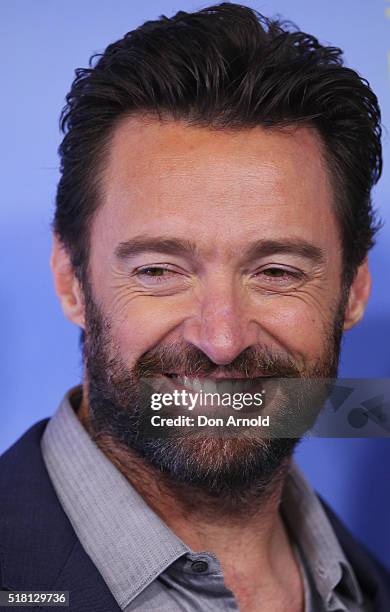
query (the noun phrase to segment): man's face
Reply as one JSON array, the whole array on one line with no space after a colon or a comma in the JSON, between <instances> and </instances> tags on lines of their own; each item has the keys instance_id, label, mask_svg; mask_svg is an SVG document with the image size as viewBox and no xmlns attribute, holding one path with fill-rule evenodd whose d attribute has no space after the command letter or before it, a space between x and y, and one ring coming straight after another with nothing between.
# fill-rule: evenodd
<instances>
[{"instance_id":1,"label":"man's face","mask_svg":"<svg viewBox=\"0 0 390 612\"><path fill-rule=\"evenodd\" d=\"M103 183L103 202L94 219L91 230L90 281L95 298L112 323L112 337L128 367L132 367L141 355L157 346L178 342L194 345L222 369L248 347L265 346L290 355L300 368L311 368L322 352L327 331L340 299L342 258L338 228L333 211L331 189L315 132L302 128L288 134L259 128L234 133L212 131L170 122L165 125L130 118L121 124L115 133ZM125 258L126 247L120 246L130 240L137 251ZM174 248L171 241L183 243L185 248ZM149 248L140 248L149 242L158 244ZM311 250L321 255L323 261L318 261ZM297 249L285 248L296 242Z\"/></svg>"},{"instance_id":2,"label":"man's face","mask_svg":"<svg viewBox=\"0 0 390 612\"><path fill-rule=\"evenodd\" d=\"M317 134L308 128L280 131L257 128L232 132L193 127L174 121L163 123L134 118L122 121L113 136L102 185L102 203L92 222L89 268L89 292L85 317L86 344L85 353L92 424L99 433L107 433L134 447L134 438L121 435L121 430L131 429L131 415L136 399L140 372L159 375L192 374L195 361L198 374L212 378L269 374L284 376L334 376L337 368L340 334L342 252L338 228L333 209L331 188ZM244 462L254 454L252 477L262 469L268 480L293 449L293 441L275 440L273 450L262 441L256 451L231 439L209 446L202 454L195 440L193 445L161 446L160 452L137 448L150 462L202 486L211 467L218 464L222 481L234 466L236 477L242 480ZM197 464L186 477L184 465ZM225 464L217 460L228 447L231 454L224 452Z\"/></svg>"}]
</instances>

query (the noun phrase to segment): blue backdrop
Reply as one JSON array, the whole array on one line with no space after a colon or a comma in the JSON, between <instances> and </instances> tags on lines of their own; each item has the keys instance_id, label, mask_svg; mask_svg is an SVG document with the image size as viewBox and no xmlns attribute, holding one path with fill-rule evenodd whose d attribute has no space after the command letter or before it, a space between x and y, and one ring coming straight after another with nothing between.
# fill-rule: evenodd
<instances>
[{"instance_id":1,"label":"blue backdrop","mask_svg":"<svg viewBox=\"0 0 390 612\"><path fill-rule=\"evenodd\" d=\"M58 117L76 67L86 66L90 55L146 20L155 18L161 14L171 15L178 10L195 10L208 5L190 0L149 0L145 2L117 0L113 3L108 0L68 0L64 2L49 0L3 0L1 4L1 104L2 140L0 231L1 278L0 291L1 336L1 409L0 452L6 449L32 423L53 413L67 388L81 381L81 360L78 348L78 330L64 318L55 297L48 263L51 241L49 226L52 216L58 172L57 147L60 141ZM316 439L303 442L297 453L298 460L311 482L331 504L354 533L390 568L390 439ZM294 0L242 1L267 15L280 14L296 22L301 29L316 35L322 41L344 48L347 63L367 78L380 99L385 127L390 125L389 81L390 65L390 0L373 0L359 3L353 0ZM389 280L390 258L390 226L387 222L370 259L373 278L373 293L364 321L346 336L342 356L341 375L348 377L389 377L390 301ZM385 169L383 177L374 194L375 203L385 221L389 219L390 175L386 162L390 155L388 134L384 134Z\"/></svg>"}]
</instances>

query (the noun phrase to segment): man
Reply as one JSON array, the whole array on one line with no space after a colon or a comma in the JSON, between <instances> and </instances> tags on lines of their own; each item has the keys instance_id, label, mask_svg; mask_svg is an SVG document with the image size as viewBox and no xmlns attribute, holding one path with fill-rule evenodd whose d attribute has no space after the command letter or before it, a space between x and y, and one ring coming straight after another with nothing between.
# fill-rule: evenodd
<instances>
[{"instance_id":1,"label":"man","mask_svg":"<svg viewBox=\"0 0 390 612\"><path fill-rule=\"evenodd\" d=\"M367 260L376 229L369 192L381 173L380 114L375 95L357 73L343 66L340 49L321 46L316 39L231 3L148 22L108 47L92 68L78 71L62 115L61 178L58 188L51 262L56 290L65 316L81 328L85 371L82 384L68 391L54 417L36 424L1 458L1 581L2 589L68 591L71 611L139 610L236 610L251 611L390 610L390 575L351 535L328 506L316 495L292 460L297 437L226 436L180 430L152 435L143 425L147 407L141 396L144 381L189 391L232 389L234 384L257 384L267 378L312 380L336 376L342 334L361 320L371 288Z\"/></svg>"}]
</instances>

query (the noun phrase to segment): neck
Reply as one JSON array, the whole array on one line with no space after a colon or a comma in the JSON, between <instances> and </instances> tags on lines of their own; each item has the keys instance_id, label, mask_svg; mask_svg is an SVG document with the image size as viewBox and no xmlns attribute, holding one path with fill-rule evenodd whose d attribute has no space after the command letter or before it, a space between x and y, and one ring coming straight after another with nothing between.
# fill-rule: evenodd
<instances>
[{"instance_id":1,"label":"neck","mask_svg":"<svg viewBox=\"0 0 390 612\"><path fill-rule=\"evenodd\" d=\"M148 464L133 451L120 445L108 435L94 435L88 419L88 406L84 395L78 414L79 419L102 451L131 484L154 511L183 542L194 552L208 552L214 554L220 562L227 586L236 594L244 592L241 603L254 597L254 592L260 591L263 598L266 593L295 593L300 603L287 609L301 610L302 587L298 568L292 550L290 540L279 510L284 482L291 460L285 462L268 489L260 495L254 491L248 491L234 507L230 504L224 505L222 500L186 484L172 482L169 477ZM245 604L242 609L252 609Z\"/></svg>"}]
</instances>

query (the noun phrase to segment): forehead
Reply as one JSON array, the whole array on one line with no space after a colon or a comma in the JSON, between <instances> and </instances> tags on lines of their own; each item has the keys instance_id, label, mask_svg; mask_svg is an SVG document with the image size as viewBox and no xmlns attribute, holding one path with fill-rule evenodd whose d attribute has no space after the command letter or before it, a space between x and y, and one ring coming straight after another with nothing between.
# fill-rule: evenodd
<instances>
[{"instance_id":1,"label":"forehead","mask_svg":"<svg viewBox=\"0 0 390 612\"><path fill-rule=\"evenodd\" d=\"M332 205L332 193L321 141L314 129L303 127L280 130L259 127L243 130L214 130L203 127L195 127L179 121L160 121L150 118L133 117L125 119L117 126L110 143L103 178L103 202L95 218L96 230L121 238L147 231L153 233L181 234L184 238L187 231L193 231L200 241L218 240L215 228L219 228L221 237L228 235L237 242L259 234L274 238L277 231L299 237L304 229L307 238L314 237L325 223L337 232Z\"/></svg>"}]
</instances>

